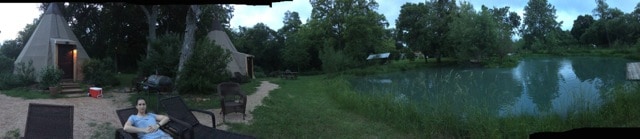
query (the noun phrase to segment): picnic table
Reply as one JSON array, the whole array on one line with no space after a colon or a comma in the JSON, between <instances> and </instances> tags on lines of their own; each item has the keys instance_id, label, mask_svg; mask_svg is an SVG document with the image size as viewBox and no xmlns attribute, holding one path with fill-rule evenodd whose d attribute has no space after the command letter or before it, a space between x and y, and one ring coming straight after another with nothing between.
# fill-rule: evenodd
<instances>
[{"instance_id":1,"label":"picnic table","mask_svg":"<svg viewBox=\"0 0 640 139\"><path fill-rule=\"evenodd\" d=\"M285 79L297 79L297 76L298 72L285 71L284 73L283 71L281 77Z\"/></svg>"}]
</instances>

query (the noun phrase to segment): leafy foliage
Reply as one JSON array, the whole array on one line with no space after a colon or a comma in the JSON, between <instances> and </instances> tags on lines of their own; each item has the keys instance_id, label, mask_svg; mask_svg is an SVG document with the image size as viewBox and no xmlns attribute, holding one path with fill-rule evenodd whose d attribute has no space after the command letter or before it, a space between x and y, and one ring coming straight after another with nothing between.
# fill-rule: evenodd
<instances>
[{"instance_id":1,"label":"leafy foliage","mask_svg":"<svg viewBox=\"0 0 640 139\"><path fill-rule=\"evenodd\" d=\"M524 9L525 11L522 31L522 35L525 42L524 48L526 49L537 50L541 48L533 47L534 43L542 43L536 46L548 46L553 45L553 40L549 39L557 39L553 37L548 35L552 33L560 30L560 24L556 20L556 11L555 7L549 4L547 0L530 0L527 4ZM550 51L551 47L546 47L545 48Z\"/></svg>"},{"instance_id":2,"label":"leafy foliage","mask_svg":"<svg viewBox=\"0 0 640 139\"><path fill-rule=\"evenodd\" d=\"M166 76L170 77L174 77L176 76L178 61L179 63L179 57L181 42L180 36L176 34L167 34L159 37L156 41L152 43L152 49L149 54L149 58L138 61L138 76L143 76L145 77L153 74L157 74Z\"/></svg>"},{"instance_id":3,"label":"leafy foliage","mask_svg":"<svg viewBox=\"0 0 640 139\"><path fill-rule=\"evenodd\" d=\"M58 86L62 78L63 72L63 71L53 66L47 66L45 69L41 70L40 76L41 80L40 83L41 87L47 87Z\"/></svg>"},{"instance_id":4,"label":"leafy foliage","mask_svg":"<svg viewBox=\"0 0 640 139\"><path fill-rule=\"evenodd\" d=\"M36 82L36 72L33 66L33 61L31 60L26 64L22 62L18 63L14 72L16 74L15 76L17 81L20 86L23 86L30 85Z\"/></svg>"},{"instance_id":5,"label":"leafy foliage","mask_svg":"<svg viewBox=\"0 0 640 139\"><path fill-rule=\"evenodd\" d=\"M3 55L10 59L14 59L14 60L18 57L21 52L22 48L18 42L19 41L13 40L8 40L3 43L1 48L0 49L0 55Z\"/></svg>"},{"instance_id":6,"label":"leafy foliage","mask_svg":"<svg viewBox=\"0 0 640 139\"><path fill-rule=\"evenodd\" d=\"M115 76L114 68L114 64L112 60L108 58L104 58L106 59L92 59L88 61L85 62L83 66L84 82L95 85L96 86L115 86L119 85L119 81L118 80Z\"/></svg>"},{"instance_id":7,"label":"leafy foliage","mask_svg":"<svg viewBox=\"0 0 640 139\"><path fill-rule=\"evenodd\" d=\"M212 41L206 39L200 39L195 46L193 53L185 65L184 69L179 73L180 77L176 85L178 91L182 94L206 94L213 93L218 83L229 80L230 74L226 69L227 64L230 60L230 52L226 51Z\"/></svg>"},{"instance_id":8,"label":"leafy foliage","mask_svg":"<svg viewBox=\"0 0 640 139\"><path fill-rule=\"evenodd\" d=\"M334 50L334 48L328 47L324 47L323 51L320 52L320 58L322 61L322 68L325 73L333 73L344 70L349 69L354 67L355 60L351 59L352 58L348 56L341 50Z\"/></svg>"},{"instance_id":9,"label":"leafy foliage","mask_svg":"<svg viewBox=\"0 0 640 139\"><path fill-rule=\"evenodd\" d=\"M2 54L0 54L0 73L11 73L13 71L14 65L14 60L7 57Z\"/></svg>"},{"instance_id":10,"label":"leafy foliage","mask_svg":"<svg viewBox=\"0 0 640 139\"><path fill-rule=\"evenodd\" d=\"M310 1L313 8L310 21L307 22L309 28L313 30L304 37L311 41L304 43L311 47L311 54L312 56L327 47L331 48L338 52L342 52L348 58L356 62L349 62L355 66L364 66L367 54L375 53L382 50L376 50L377 46L389 47L393 47L393 44L386 43L390 36L387 36L385 28L388 24L383 15L374 11L378 8L378 3L372 0L345 0L341 1L323 0L314 0ZM326 64L326 62L321 63Z\"/></svg>"}]
</instances>

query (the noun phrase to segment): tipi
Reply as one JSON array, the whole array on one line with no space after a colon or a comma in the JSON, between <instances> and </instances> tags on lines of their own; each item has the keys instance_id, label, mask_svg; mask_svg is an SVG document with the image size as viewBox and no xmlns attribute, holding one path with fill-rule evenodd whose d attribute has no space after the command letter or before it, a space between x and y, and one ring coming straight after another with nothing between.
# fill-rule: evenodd
<instances>
[{"instance_id":1,"label":"tipi","mask_svg":"<svg viewBox=\"0 0 640 139\"><path fill-rule=\"evenodd\" d=\"M224 31L219 21L215 20L213 22L212 30L208 33L207 37L210 40L215 41L216 44L221 46L222 48L231 52L231 59L229 63L227 63L227 70L231 73L232 77L236 77L236 73L240 73L241 75L249 77L253 79L255 78L253 68L253 57L255 56L239 52L237 50L226 33Z\"/></svg>"},{"instance_id":2,"label":"tipi","mask_svg":"<svg viewBox=\"0 0 640 139\"><path fill-rule=\"evenodd\" d=\"M67 22L62 15L62 13L58 7L59 5L55 3L50 3L47 9L42 16L34 32L25 45L14 63L14 64L23 63L28 63L29 61L33 61L33 67L36 73L36 80L40 81L39 75L40 71L48 66L52 66L56 67L64 72L62 79L73 79L73 81L83 80L82 67L83 62L88 61L89 57L85 50L71 30Z\"/></svg>"}]
</instances>

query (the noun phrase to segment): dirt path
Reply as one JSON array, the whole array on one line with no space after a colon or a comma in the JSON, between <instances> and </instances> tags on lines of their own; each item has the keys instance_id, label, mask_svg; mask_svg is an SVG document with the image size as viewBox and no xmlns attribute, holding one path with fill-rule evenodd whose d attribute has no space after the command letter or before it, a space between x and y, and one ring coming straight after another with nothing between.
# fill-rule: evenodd
<instances>
[{"instance_id":1,"label":"dirt path","mask_svg":"<svg viewBox=\"0 0 640 139\"><path fill-rule=\"evenodd\" d=\"M239 123L250 124L253 118L252 111L258 106L262 105L262 100L273 90L278 88L279 86L276 84L271 83L267 81L262 81L260 86L259 86L254 94L247 96L247 111L245 119L243 121L243 115L239 113L232 113L225 115L225 120L223 124L222 114L220 113L221 109L210 109L206 110L214 112L216 124L216 128L226 130L230 127L224 123ZM198 120L205 125L210 126L211 124L211 118L206 115L198 113L194 113Z\"/></svg>"},{"instance_id":2,"label":"dirt path","mask_svg":"<svg viewBox=\"0 0 640 139\"><path fill-rule=\"evenodd\" d=\"M26 100L21 98L11 97L1 94L0 95L0 116L0 136L4 136L9 131L19 129L20 131L20 136L24 136L24 131L26 124L26 117L28 110L28 104L31 103L56 104L61 105L74 105L74 126L73 124L74 132L74 138L90 138L94 132L99 127L95 125L106 123L111 123L111 127L121 126L115 112L118 109L129 107L131 105L126 101L129 95L125 93L119 93L105 92L105 97L99 99L88 97L69 98L51 99L36 99ZM114 134L112 130L109 134Z\"/></svg>"},{"instance_id":3,"label":"dirt path","mask_svg":"<svg viewBox=\"0 0 640 139\"><path fill-rule=\"evenodd\" d=\"M42 103L47 104L70 105L74 105L74 138L91 138L95 131L100 130L95 124L110 123L111 128L122 128L115 111L118 109L132 107L128 101L129 93L125 93L121 90L104 92L104 98L99 99L88 97L49 99L35 99L27 100L20 98L10 97L0 93L0 138L5 135L8 131L20 129L20 136L24 136L24 129L26 125L26 117L29 103ZM244 121L241 114L235 113L226 115L225 123L242 123L249 124L253 118L252 111L258 106L262 105L262 101L268 94L272 90L278 88L278 85L263 80L255 93L248 96L247 114ZM220 109L208 109L214 113L216 118L216 128L225 130L229 127L222 123L222 117L220 114ZM211 118L199 113L194 113L201 123L208 126L212 125ZM106 131L106 134L114 134L114 131Z\"/></svg>"}]
</instances>

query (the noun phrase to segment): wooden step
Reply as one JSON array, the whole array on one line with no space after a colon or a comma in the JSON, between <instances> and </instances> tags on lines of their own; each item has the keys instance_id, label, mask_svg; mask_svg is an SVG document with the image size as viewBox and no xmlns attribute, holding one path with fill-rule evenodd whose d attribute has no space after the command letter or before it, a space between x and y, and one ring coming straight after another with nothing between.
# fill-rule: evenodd
<instances>
[{"instance_id":1,"label":"wooden step","mask_svg":"<svg viewBox=\"0 0 640 139\"><path fill-rule=\"evenodd\" d=\"M61 94L65 94L78 93L85 94L85 95L87 94L82 92L86 92L82 89L78 88L69 88L67 89L63 88L60 92Z\"/></svg>"},{"instance_id":2,"label":"wooden step","mask_svg":"<svg viewBox=\"0 0 640 139\"><path fill-rule=\"evenodd\" d=\"M65 86L80 86L80 83L68 82L61 82L60 85Z\"/></svg>"}]
</instances>

